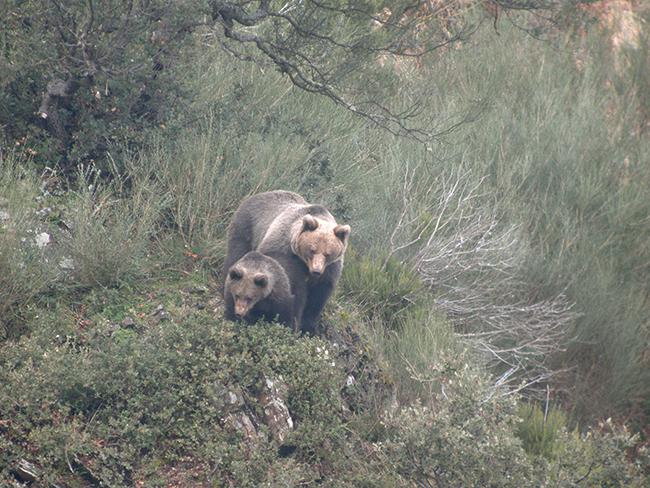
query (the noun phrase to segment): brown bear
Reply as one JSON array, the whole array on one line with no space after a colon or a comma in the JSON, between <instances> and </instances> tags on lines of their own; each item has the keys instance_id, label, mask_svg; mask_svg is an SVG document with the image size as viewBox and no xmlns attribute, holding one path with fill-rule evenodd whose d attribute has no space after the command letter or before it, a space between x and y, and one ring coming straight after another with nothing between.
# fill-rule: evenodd
<instances>
[{"instance_id":1,"label":"brown bear","mask_svg":"<svg viewBox=\"0 0 650 488\"><path fill-rule=\"evenodd\" d=\"M297 321L294 316L294 298L291 292L289 280L283 269L274 259L254 251L246 254L242 257L229 268L224 285L225 318L234 321L242 321L252 324L260 320L271 321L275 320L297 331Z\"/></svg>"},{"instance_id":2,"label":"brown bear","mask_svg":"<svg viewBox=\"0 0 650 488\"><path fill-rule=\"evenodd\" d=\"M321 313L341 274L344 256L350 233L350 226L337 224L333 216L322 205L308 204L299 194L279 190L254 195L243 201L235 213L228 231L227 255L225 265L226 270L242 256L251 250L255 250L276 260L282 267L288 276L295 299L295 314L302 332L314 332Z\"/></svg>"}]
</instances>

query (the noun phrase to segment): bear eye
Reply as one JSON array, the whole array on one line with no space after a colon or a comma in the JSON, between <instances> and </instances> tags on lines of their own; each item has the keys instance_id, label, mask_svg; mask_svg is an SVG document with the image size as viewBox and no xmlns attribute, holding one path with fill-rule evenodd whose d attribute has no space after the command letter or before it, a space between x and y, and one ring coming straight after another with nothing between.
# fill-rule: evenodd
<instances>
[{"instance_id":1,"label":"bear eye","mask_svg":"<svg viewBox=\"0 0 650 488\"><path fill-rule=\"evenodd\" d=\"M255 277L254 281L255 285L259 286L260 287L264 287L267 285L268 281L266 277L264 276L257 276L259 277Z\"/></svg>"},{"instance_id":2,"label":"bear eye","mask_svg":"<svg viewBox=\"0 0 650 488\"><path fill-rule=\"evenodd\" d=\"M233 280L238 280L242 278L242 274L238 271L236 270L231 270L230 273L230 278Z\"/></svg>"}]
</instances>

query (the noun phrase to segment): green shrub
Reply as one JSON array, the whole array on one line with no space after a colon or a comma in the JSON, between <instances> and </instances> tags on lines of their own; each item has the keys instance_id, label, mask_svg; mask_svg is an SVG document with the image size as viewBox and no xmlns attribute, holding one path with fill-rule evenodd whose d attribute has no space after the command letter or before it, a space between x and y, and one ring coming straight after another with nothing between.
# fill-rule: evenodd
<instances>
[{"instance_id":1,"label":"green shrub","mask_svg":"<svg viewBox=\"0 0 650 488\"><path fill-rule=\"evenodd\" d=\"M386 437L377 446L383 456L393 464L394 468L406 481L419 486L531 486L536 484L533 467L513 432L517 421L515 399L492 395L481 375L467 367L461 367L455 371L438 377L446 384L446 389L436 395L435 402L428 406L416 404L402 408L381 420L386 424Z\"/></svg>"},{"instance_id":2,"label":"green shrub","mask_svg":"<svg viewBox=\"0 0 650 488\"><path fill-rule=\"evenodd\" d=\"M468 352L464 350L464 345L455 337L452 324L434 310L433 302L421 300L418 304L412 307L397 320L398 326L394 329L387 329L374 323L370 337L374 348L380 353L394 378L395 387L401 403L408 404L418 400L426 403L444 388L440 379L453 372L461 360L473 361Z\"/></svg>"},{"instance_id":3,"label":"green shrub","mask_svg":"<svg viewBox=\"0 0 650 488\"><path fill-rule=\"evenodd\" d=\"M521 439L523 446L527 453L537 456L543 456L549 460L553 460L557 458L557 444L566 427L566 419L565 415L562 411L552 407L546 414L541 408L536 405L528 404L522 404L519 409L519 415L522 420L517 429L517 436Z\"/></svg>"},{"instance_id":4,"label":"green shrub","mask_svg":"<svg viewBox=\"0 0 650 488\"><path fill-rule=\"evenodd\" d=\"M533 435L539 431L539 426L521 418L517 413L518 403L514 397L490 386L482 375L467 366L459 367L454 371L439 375L439 381L447 387L436 395L432 405L413 404L382 414L381 419L384 428L380 440L373 443L375 449L369 470L380 470L382 465L389 465L400 477L400 485L435 486L479 486L483 487L556 486L631 486L640 488L647 485L648 478L643 474L642 459L631 461L627 456L627 449L634 444L635 438L625 430L609 424L583 434L566 432L563 415L555 413L541 441Z\"/></svg>"},{"instance_id":5,"label":"green shrub","mask_svg":"<svg viewBox=\"0 0 650 488\"><path fill-rule=\"evenodd\" d=\"M6 480L20 458L28 459L42 468L42 482L63 482L80 476L108 486L122 486L160 473L159 466L173 466L189 458L194 466L205 467L199 475L208 482L229 479L240 486L252 486L274 476L291 478L280 466L287 462L276 458L276 452L261 423L258 445L247 442L224 426L224 416L240 407L230 405L228 391L239 392L242 410L254 418L262 413L255 399L267 376L283 380L288 386L287 404L296 426L289 441L296 449L293 459L297 470L314 473L309 464L332 454L326 449L341 436L340 373L324 353L326 345L322 341L298 339L285 327L266 324L248 327L220 323L203 315L178 324L167 321L126 338L110 334L100 325L82 331L64 323L42 328L30 338L2 351L0 358L0 419L11 419L10 423L0 425L3 433L0 454L0 480ZM77 476L70 474L69 465Z\"/></svg>"},{"instance_id":6,"label":"green shrub","mask_svg":"<svg viewBox=\"0 0 650 488\"><path fill-rule=\"evenodd\" d=\"M578 485L606 487L630 487L641 488L647 486L649 480L647 476L648 456L647 449L638 451L637 456L633 459L629 456L632 446L638 442L638 437L633 435L625 428L613 424L609 419L583 434L563 430L555 442L556 456L553 462L545 464L545 458L537 458L538 466L544 466L545 477L549 486L574 486Z\"/></svg>"},{"instance_id":7,"label":"green shrub","mask_svg":"<svg viewBox=\"0 0 650 488\"><path fill-rule=\"evenodd\" d=\"M391 328L398 328L401 315L414 304L423 291L424 287L419 277L412 270L392 257L386 258L383 263L377 258L357 253L353 249L349 249L346 253L345 265L339 285L339 295L353 301L371 321L376 319Z\"/></svg>"}]
</instances>

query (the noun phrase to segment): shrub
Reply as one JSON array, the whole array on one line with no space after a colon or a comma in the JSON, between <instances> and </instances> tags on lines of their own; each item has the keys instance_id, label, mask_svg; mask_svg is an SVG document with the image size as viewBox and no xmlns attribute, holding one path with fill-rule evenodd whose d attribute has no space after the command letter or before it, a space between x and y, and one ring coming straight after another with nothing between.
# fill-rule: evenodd
<instances>
[{"instance_id":1,"label":"shrub","mask_svg":"<svg viewBox=\"0 0 650 488\"><path fill-rule=\"evenodd\" d=\"M482 377L467 367L462 367L447 376L445 395L437 395L434 405L415 405L402 408L382 420L386 425L386 437L378 446L380 453L392 462L396 470L406 480L420 486L529 486L535 484L533 467L513 432L517 420L515 399L487 395L489 390Z\"/></svg>"},{"instance_id":2,"label":"shrub","mask_svg":"<svg viewBox=\"0 0 650 488\"><path fill-rule=\"evenodd\" d=\"M0 358L0 419L11 419L9 424L1 423L0 480L6 480L21 457L39 465L43 482L59 483L79 477L109 486L121 486L161 475L160 466L175 466L188 459L204 481L230 480L238 485L251 486L274 476L292 478L280 467L290 461L279 459L261 423L258 442L246 441L223 425L227 414L241 408L253 418L261 415L262 408L255 399L267 377L280 378L289 386L286 401L296 426L289 440L296 450L293 456L295 471L315 474L310 464L330 455L326 448L341 435L340 399L339 395L340 373L322 353L326 346L322 341L297 339L286 327L266 324L250 327L219 323L203 315L178 324L167 320L125 340L99 325L84 331L65 323L46 327L10 349L3 349ZM235 392L242 404L231 405L229 392Z\"/></svg>"},{"instance_id":3,"label":"shrub","mask_svg":"<svg viewBox=\"0 0 650 488\"><path fill-rule=\"evenodd\" d=\"M555 408L551 408L546 414L538 405L528 404L522 404L519 409L519 415L522 420L517 429L517 436L522 440L523 446L527 453L537 456L543 456L551 461L557 458L557 445L561 436L566 428L566 418L564 412Z\"/></svg>"},{"instance_id":4,"label":"shrub","mask_svg":"<svg viewBox=\"0 0 650 488\"><path fill-rule=\"evenodd\" d=\"M481 374L466 366L440 377L446 386L444 391L436 395L432 405L415 404L384 413L380 419L384 427L381 439L374 443L373 469L380 469L380 465L387 464L400 475L401 484L414 484L418 486L483 486L487 487L526 486L574 486L583 483L587 486L645 486L648 480L643 472L642 460L629 461L626 450L636 441L626 430L609 423L585 434L567 433L560 413L549 417L542 438L536 437L540 431L537 419L522 420L517 413L518 402L513 396L491 386Z\"/></svg>"},{"instance_id":5,"label":"shrub","mask_svg":"<svg viewBox=\"0 0 650 488\"><path fill-rule=\"evenodd\" d=\"M637 436L631 434L625 427L617 426L608 420L583 433L562 431L555 443L556 455L555 461L545 466L545 477L550 486L573 486L583 484L587 486L613 486L641 488L648 485L647 470L644 475L644 462L647 469L649 456L647 450L640 450L635 460L629 457L630 448L638 441ZM544 465L544 459L538 457L537 461L540 465Z\"/></svg>"},{"instance_id":6,"label":"shrub","mask_svg":"<svg viewBox=\"0 0 650 488\"><path fill-rule=\"evenodd\" d=\"M398 328L401 316L414 304L423 291L422 283L417 275L394 257L388 257L383 260L367 255L362 255L350 248L346 253L345 264L339 286L339 295L354 302L371 321L376 319L389 328Z\"/></svg>"}]
</instances>

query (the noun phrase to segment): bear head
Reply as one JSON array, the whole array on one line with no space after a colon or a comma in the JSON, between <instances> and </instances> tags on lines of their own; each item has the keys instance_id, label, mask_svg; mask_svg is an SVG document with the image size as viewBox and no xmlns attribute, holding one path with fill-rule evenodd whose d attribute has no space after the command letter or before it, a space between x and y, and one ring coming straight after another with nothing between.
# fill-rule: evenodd
<instances>
[{"instance_id":1,"label":"bear head","mask_svg":"<svg viewBox=\"0 0 650 488\"><path fill-rule=\"evenodd\" d=\"M302 220L302 224L299 230L292 240L291 246L294 253L304 262L312 276L320 276L328 265L343 258L347 245L351 229L349 225L342 225L310 215L305 215Z\"/></svg>"},{"instance_id":2,"label":"bear head","mask_svg":"<svg viewBox=\"0 0 650 488\"><path fill-rule=\"evenodd\" d=\"M271 278L267 273L248 269L243 264L238 262L233 265L228 272L225 287L226 291L231 294L234 302L234 313L240 319L246 317L256 304L270 295L272 291L273 285Z\"/></svg>"}]
</instances>

